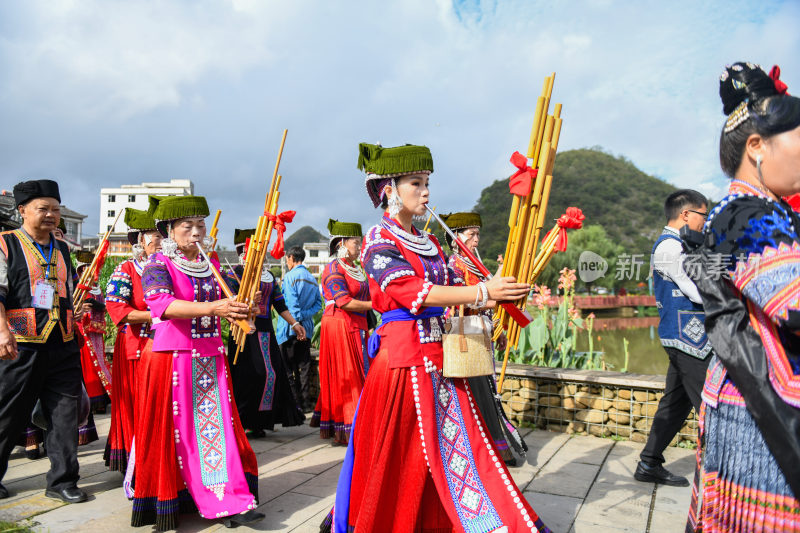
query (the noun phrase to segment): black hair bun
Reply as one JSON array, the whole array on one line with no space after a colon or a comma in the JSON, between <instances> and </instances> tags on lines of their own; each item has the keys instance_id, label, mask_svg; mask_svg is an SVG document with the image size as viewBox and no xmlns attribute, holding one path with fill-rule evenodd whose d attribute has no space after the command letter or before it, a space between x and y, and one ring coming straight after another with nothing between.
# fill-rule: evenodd
<instances>
[{"instance_id":1,"label":"black hair bun","mask_svg":"<svg viewBox=\"0 0 800 533\"><path fill-rule=\"evenodd\" d=\"M727 66L720 77L720 87L719 92L723 105L723 112L726 116L733 112L736 107L746 100L752 104L758 100L779 94L772 79L759 65L748 62L737 62L731 65Z\"/></svg>"}]
</instances>

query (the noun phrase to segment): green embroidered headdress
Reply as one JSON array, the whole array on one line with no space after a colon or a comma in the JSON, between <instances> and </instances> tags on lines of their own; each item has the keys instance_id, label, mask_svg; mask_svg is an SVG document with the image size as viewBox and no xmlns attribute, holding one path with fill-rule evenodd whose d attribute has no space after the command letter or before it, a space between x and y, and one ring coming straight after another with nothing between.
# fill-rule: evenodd
<instances>
[{"instance_id":1,"label":"green embroidered headdress","mask_svg":"<svg viewBox=\"0 0 800 533\"><path fill-rule=\"evenodd\" d=\"M442 219L445 223L453 232L457 233L462 230L475 227L479 228L482 227L482 220L480 214L472 212L461 212L455 213L441 215ZM458 250L454 246L449 234L445 234L446 240L451 249L455 251Z\"/></svg>"},{"instance_id":2,"label":"green embroidered headdress","mask_svg":"<svg viewBox=\"0 0 800 533\"><path fill-rule=\"evenodd\" d=\"M327 226L330 233L329 246L329 251L332 256L336 253L335 247L341 238L360 237L363 235L361 225L357 223L346 222L342 222L332 219L330 219Z\"/></svg>"},{"instance_id":3,"label":"green embroidered headdress","mask_svg":"<svg viewBox=\"0 0 800 533\"><path fill-rule=\"evenodd\" d=\"M357 167L366 173L366 188L374 206L378 207L381 203L383 189L390 179L407 175L418 174L429 174L433 172L433 162L431 153L428 147L408 144L402 146L385 148L379 145L364 143L360 143Z\"/></svg>"},{"instance_id":4,"label":"green embroidered headdress","mask_svg":"<svg viewBox=\"0 0 800 533\"><path fill-rule=\"evenodd\" d=\"M138 236L140 232L147 231L152 231L156 230L156 221L148 211L140 210L128 207L125 212L124 221L128 228L128 240L131 245L138 244Z\"/></svg>"},{"instance_id":5,"label":"green embroidered headdress","mask_svg":"<svg viewBox=\"0 0 800 533\"><path fill-rule=\"evenodd\" d=\"M81 250L76 252L75 252L74 256L76 261L76 268L90 265L94 258L95 253L87 250Z\"/></svg>"},{"instance_id":6,"label":"green embroidered headdress","mask_svg":"<svg viewBox=\"0 0 800 533\"><path fill-rule=\"evenodd\" d=\"M243 248L246 243L247 239L251 237L255 234L255 229L242 229L236 228L234 234L234 245L237 250L241 252L238 248Z\"/></svg>"},{"instance_id":7,"label":"green embroidered headdress","mask_svg":"<svg viewBox=\"0 0 800 533\"><path fill-rule=\"evenodd\" d=\"M482 227L482 220L480 214L471 212L460 212L458 213L454 213L441 215L442 220L444 221L451 230L456 231L462 229L474 227Z\"/></svg>"},{"instance_id":8,"label":"green embroidered headdress","mask_svg":"<svg viewBox=\"0 0 800 533\"><path fill-rule=\"evenodd\" d=\"M165 238L168 234L168 224L173 221L184 218L195 217L207 217L210 212L205 198L201 196L169 196L165 197L149 196L150 206L149 210L156 222L156 227Z\"/></svg>"}]
</instances>

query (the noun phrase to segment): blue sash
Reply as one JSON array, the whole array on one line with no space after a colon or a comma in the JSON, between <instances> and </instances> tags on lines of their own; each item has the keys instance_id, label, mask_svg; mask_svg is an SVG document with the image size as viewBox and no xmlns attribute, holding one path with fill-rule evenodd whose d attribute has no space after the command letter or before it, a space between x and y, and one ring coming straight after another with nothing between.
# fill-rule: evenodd
<instances>
[{"instance_id":1,"label":"blue sash","mask_svg":"<svg viewBox=\"0 0 800 533\"><path fill-rule=\"evenodd\" d=\"M348 445L337 487L334 506L333 533L347 533L349 516L350 493L355 455L354 448L355 433L358 410L360 406L360 398L355 412ZM369 338L368 349L370 358L374 358L379 351L381 342L379 332L383 325L391 322L404 321L415 321L419 319L427 319L441 316L444 312L444 307L426 307L417 315L411 313L408 309L402 308L389 311L381 314L381 326L377 328Z\"/></svg>"},{"instance_id":2,"label":"blue sash","mask_svg":"<svg viewBox=\"0 0 800 533\"><path fill-rule=\"evenodd\" d=\"M418 314L412 314L407 308L401 308L385 312L381 314L381 324L373 333L369 338L368 349L370 358L374 358L377 354L380 348L381 342L380 331L384 325L391 322L406 321L415 321L419 319L428 319L440 316L444 313L444 308L440 307L426 307Z\"/></svg>"}]
</instances>

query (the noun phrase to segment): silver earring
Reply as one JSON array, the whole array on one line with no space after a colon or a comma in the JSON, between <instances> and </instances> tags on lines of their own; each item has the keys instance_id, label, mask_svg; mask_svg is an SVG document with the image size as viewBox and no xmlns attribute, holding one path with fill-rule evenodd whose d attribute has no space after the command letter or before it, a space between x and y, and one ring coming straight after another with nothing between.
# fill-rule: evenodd
<instances>
[{"instance_id":1,"label":"silver earring","mask_svg":"<svg viewBox=\"0 0 800 533\"><path fill-rule=\"evenodd\" d=\"M397 190L396 183L393 178L391 184L392 193L389 199L388 204L388 211L391 218L395 218L399 213L403 206L402 200L400 198Z\"/></svg>"},{"instance_id":2,"label":"silver earring","mask_svg":"<svg viewBox=\"0 0 800 533\"><path fill-rule=\"evenodd\" d=\"M761 168L762 160L762 156L757 154L756 159L756 164L758 177L762 187L765 191L767 188L764 182L763 176Z\"/></svg>"},{"instance_id":3,"label":"silver earring","mask_svg":"<svg viewBox=\"0 0 800 533\"><path fill-rule=\"evenodd\" d=\"M348 252L345 246L341 245L340 245L337 250L337 258L342 259L346 258L348 254Z\"/></svg>"},{"instance_id":4,"label":"silver earring","mask_svg":"<svg viewBox=\"0 0 800 533\"><path fill-rule=\"evenodd\" d=\"M145 250L143 246L142 245L137 243L137 244L133 245L132 248L132 254L135 260L140 261L144 258L145 254Z\"/></svg>"},{"instance_id":5,"label":"silver earring","mask_svg":"<svg viewBox=\"0 0 800 533\"><path fill-rule=\"evenodd\" d=\"M162 239L161 250L164 255L168 257L175 257L178 247L176 241L175 241L169 237Z\"/></svg>"}]
</instances>

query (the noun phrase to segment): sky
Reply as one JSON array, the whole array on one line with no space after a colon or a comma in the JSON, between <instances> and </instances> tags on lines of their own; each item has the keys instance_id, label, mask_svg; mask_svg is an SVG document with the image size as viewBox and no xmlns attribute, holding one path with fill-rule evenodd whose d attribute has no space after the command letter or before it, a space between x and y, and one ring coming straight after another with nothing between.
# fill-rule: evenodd
<instances>
[{"instance_id":1,"label":"sky","mask_svg":"<svg viewBox=\"0 0 800 533\"><path fill-rule=\"evenodd\" d=\"M220 243L231 246L234 227L253 227L263 206L284 127L289 131L283 156L280 210L298 211L288 233L306 224L324 232L329 217L372 226L380 216L368 200L356 163L358 142L428 145L432 151L431 202L441 212L471 210L484 187L511 174L510 153L527 147L535 106L545 75L556 72L553 101L563 103L560 150L598 146L679 187L693 187L718 200L727 186L718 164L718 139L723 120L717 80L725 65L740 60L781 67L790 92L800 84L795 61L800 55L800 1L552 1L408 0L340 1L199 0L195 1L4 0L0 7L0 188L9 189L23 179L47 178L59 180L63 204L88 216L83 234L98 232L100 187L190 178L213 210L221 208Z\"/></svg>"}]
</instances>

